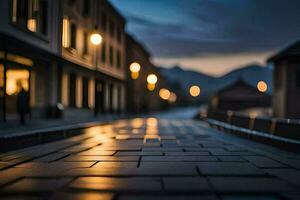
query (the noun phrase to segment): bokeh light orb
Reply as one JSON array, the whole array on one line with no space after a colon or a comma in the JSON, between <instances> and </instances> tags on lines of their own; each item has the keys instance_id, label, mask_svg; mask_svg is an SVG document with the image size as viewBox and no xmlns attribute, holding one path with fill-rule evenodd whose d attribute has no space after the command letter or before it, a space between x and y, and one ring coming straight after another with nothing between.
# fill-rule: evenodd
<instances>
[{"instance_id":1,"label":"bokeh light orb","mask_svg":"<svg viewBox=\"0 0 300 200\"><path fill-rule=\"evenodd\" d=\"M199 86L194 85L190 87L189 92L192 97L196 97L199 96L201 91Z\"/></svg>"},{"instance_id":2,"label":"bokeh light orb","mask_svg":"<svg viewBox=\"0 0 300 200\"><path fill-rule=\"evenodd\" d=\"M267 92L268 88L268 86L266 82L264 81L260 81L257 83L257 87L258 91L263 93Z\"/></svg>"},{"instance_id":3,"label":"bokeh light orb","mask_svg":"<svg viewBox=\"0 0 300 200\"><path fill-rule=\"evenodd\" d=\"M160 88L159 94L160 98L164 100L168 100L171 94L171 93L168 89L162 88L161 90Z\"/></svg>"},{"instance_id":4,"label":"bokeh light orb","mask_svg":"<svg viewBox=\"0 0 300 200\"><path fill-rule=\"evenodd\" d=\"M139 72L141 68L141 65L139 63L135 62L133 62L130 66L129 68L131 72Z\"/></svg>"},{"instance_id":5,"label":"bokeh light orb","mask_svg":"<svg viewBox=\"0 0 300 200\"><path fill-rule=\"evenodd\" d=\"M170 97L168 99L169 103L175 103L177 99L177 95L175 93L171 92Z\"/></svg>"},{"instance_id":6,"label":"bokeh light orb","mask_svg":"<svg viewBox=\"0 0 300 200\"><path fill-rule=\"evenodd\" d=\"M158 80L156 75L155 74L151 74L147 76L147 82L150 84L156 84Z\"/></svg>"}]
</instances>

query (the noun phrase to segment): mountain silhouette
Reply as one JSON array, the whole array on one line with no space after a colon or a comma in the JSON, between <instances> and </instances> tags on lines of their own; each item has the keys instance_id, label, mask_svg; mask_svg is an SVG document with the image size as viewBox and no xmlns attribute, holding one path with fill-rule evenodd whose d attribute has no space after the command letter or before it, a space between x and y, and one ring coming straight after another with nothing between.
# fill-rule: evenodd
<instances>
[{"instance_id":1,"label":"mountain silhouette","mask_svg":"<svg viewBox=\"0 0 300 200\"><path fill-rule=\"evenodd\" d=\"M229 85L240 79L242 79L247 83L256 88L258 81L263 80L267 83L268 87L268 93L272 93L272 69L269 67L265 67L255 64L251 64L253 65L248 65L238 69L236 69L222 76L218 77L211 76L204 73L199 72L191 70L186 70L179 66L175 66L171 68L167 68L159 67L160 71L165 78L167 82L171 84L175 83L179 83L184 90L186 95L188 95L189 86L196 85L200 86L201 90L201 94L199 98L203 100L207 100L213 95L220 90Z\"/></svg>"}]
</instances>

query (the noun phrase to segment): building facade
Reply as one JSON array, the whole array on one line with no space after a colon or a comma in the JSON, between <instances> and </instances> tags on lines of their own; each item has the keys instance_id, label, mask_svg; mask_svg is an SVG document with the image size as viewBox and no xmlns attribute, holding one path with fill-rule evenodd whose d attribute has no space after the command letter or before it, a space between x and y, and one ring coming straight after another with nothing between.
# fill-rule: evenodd
<instances>
[{"instance_id":1,"label":"building facade","mask_svg":"<svg viewBox=\"0 0 300 200\"><path fill-rule=\"evenodd\" d=\"M232 110L236 111L254 108L267 108L271 106L271 96L266 93L258 91L258 89L249 84L242 79L239 79L239 80L217 92L217 94L212 97L210 103L211 109L214 110L224 110L222 111Z\"/></svg>"},{"instance_id":2,"label":"building facade","mask_svg":"<svg viewBox=\"0 0 300 200\"><path fill-rule=\"evenodd\" d=\"M123 112L125 108L125 83L126 79L125 56L125 21L121 15L105 0L75 0L73 1L64 1L63 10L62 51L62 56L66 61L62 67L62 80L61 101L66 108L65 113L66 116L77 114L77 112L84 113L88 115L112 112ZM93 32L99 32L103 38L103 42L98 46L94 46L90 41L90 37Z\"/></svg>"},{"instance_id":3,"label":"building facade","mask_svg":"<svg viewBox=\"0 0 300 200\"><path fill-rule=\"evenodd\" d=\"M18 92L22 86L28 92L31 111L32 115L39 117L46 114L48 107L55 105L58 101L58 77L56 73L59 60L60 48L61 28L60 24L61 8L59 0L45 1L47 0L30 0L26 1L20 0L3 0L0 3L1 22L0 23L0 113L3 120L10 119L15 119L17 115L17 109L16 104Z\"/></svg>"},{"instance_id":4,"label":"building facade","mask_svg":"<svg viewBox=\"0 0 300 200\"><path fill-rule=\"evenodd\" d=\"M17 110L16 101L19 90L23 88L28 92L31 116L39 118L50 116L54 116L58 104L64 106L64 117L87 116L109 112L122 112L125 108L125 83L126 79L125 40L125 19L105 0L1 0L0 5L1 20L0 25L0 114L3 120L17 119ZM104 40L100 46L93 46L89 39L94 32L100 33Z\"/></svg>"},{"instance_id":5,"label":"building facade","mask_svg":"<svg viewBox=\"0 0 300 200\"><path fill-rule=\"evenodd\" d=\"M300 103L299 105L300 99L300 42L297 42L268 59L268 62L272 64L274 68L273 77L274 82L273 91L273 111L275 117L286 118L292 118L300 119Z\"/></svg>"},{"instance_id":6,"label":"building facade","mask_svg":"<svg viewBox=\"0 0 300 200\"><path fill-rule=\"evenodd\" d=\"M152 64L151 60L151 56L149 52L135 39L131 36L127 34L126 37L126 48L127 68L130 68L131 63L137 63L141 66L138 77L136 79L132 79L130 69L127 74L128 78L127 101L127 107L129 111L133 113L137 113L161 110L164 106L165 102L159 97L159 90L165 86L164 79L160 74L158 69ZM147 87L147 76L150 74L155 74L158 80L154 90L150 92Z\"/></svg>"}]
</instances>

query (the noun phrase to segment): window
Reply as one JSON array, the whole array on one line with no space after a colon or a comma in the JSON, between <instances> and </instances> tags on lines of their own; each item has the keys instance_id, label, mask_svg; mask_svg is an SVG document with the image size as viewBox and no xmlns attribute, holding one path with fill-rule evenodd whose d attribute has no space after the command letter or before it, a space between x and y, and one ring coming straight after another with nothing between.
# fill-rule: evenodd
<instances>
[{"instance_id":1,"label":"window","mask_svg":"<svg viewBox=\"0 0 300 200\"><path fill-rule=\"evenodd\" d=\"M106 32L107 24L107 17L106 13L102 13L101 20L102 28L103 32Z\"/></svg>"},{"instance_id":2,"label":"window","mask_svg":"<svg viewBox=\"0 0 300 200\"><path fill-rule=\"evenodd\" d=\"M90 7L91 3L90 0L83 0L83 15L85 16L89 16L90 12Z\"/></svg>"},{"instance_id":3,"label":"window","mask_svg":"<svg viewBox=\"0 0 300 200\"><path fill-rule=\"evenodd\" d=\"M83 55L87 55L89 53L88 50L88 41L89 43L88 38L88 33L86 32L84 32L83 41L83 46L84 44L83 49Z\"/></svg>"},{"instance_id":4,"label":"window","mask_svg":"<svg viewBox=\"0 0 300 200\"><path fill-rule=\"evenodd\" d=\"M48 33L48 1L46 0L13 0L12 11L12 22L18 26L28 30L32 32L36 32L45 35L49 34Z\"/></svg>"},{"instance_id":5,"label":"window","mask_svg":"<svg viewBox=\"0 0 300 200\"><path fill-rule=\"evenodd\" d=\"M296 73L296 87L299 88L300 88L300 73L299 69Z\"/></svg>"},{"instance_id":6,"label":"window","mask_svg":"<svg viewBox=\"0 0 300 200\"><path fill-rule=\"evenodd\" d=\"M76 75L72 73L71 72L69 79L69 105L71 107L75 107L76 105Z\"/></svg>"},{"instance_id":7,"label":"window","mask_svg":"<svg viewBox=\"0 0 300 200\"><path fill-rule=\"evenodd\" d=\"M117 64L116 64L119 69L121 66L121 54L119 50L118 49L116 53L117 57Z\"/></svg>"},{"instance_id":8,"label":"window","mask_svg":"<svg viewBox=\"0 0 300 200\"><path fill-rule=\"evenodd\" d=\"M89 106L88 97L89 99L89 91L88 93L89 87L88 89L89 85L89 81L88 78L85 77L81 80L83 81L82 84L83 84L82 87L83 91L82 89L82 104L83 108L88 108Z\"/></svg>"},{"instance_id":9,"label":"window","mask_svg":"<svg viewBox=\"0 0 300 200\"><path fill-rule=\"evenodd\" d=\"M102 62L105 63L106 61L106 44L107 43L103 42L102 46L102 50L101 54L102 52L101 56Z\"/></svg>"},{"instance_id":10,"label":"window","mask_svg":"<svg viewBox=\"0 0 300 200\"><path fill-rule=\"evenodd\" d=\"M115 27L114 23L111 19L109 26L110 26L110 31L111 37L114 37L115 32L114 34Z\"/></svg>"},{"instance_id":11,"label":"window","mask_svg":"<svg viewBox=\"0 0 300 200\"><path fill-rule=\"evenodd\" d=\"M117 31L117 40L120 44L122 40L122 33L121 28L118 28Z\"/></svg>"},{"instance_id":12,"label":"window","mask_svg":"<svg viewBox=\"0 0 300 200\"><path fill-rule=\"evenodd\" d=\"M63 22L62 38L62 46L65 48L69 48L70 46L70 21L68 17L64 17Z\"/></svg>"},{"instance_id":13,"label":"window","mask_svg":"<svg viewBox=\"0 0 300 200\"><path fill-rule=\"evenodd\" d=\"M114 53L113 48L114 47L110 46L109 51L109 56L110 60L108 61L110 61L110 65L113 66L114 62L113 63Z\"/></svg>"},{"instance_id":14,"label":"window","mask_svg":"<svg viewBox=\"0 0 300 200\"><path fill-rule=\"evenodd\" d=\"M72 23L71 25L70 32L71 36L70 34L70 47L74 49L76 49L76 44L77 32L77 28L76 24Z\"/></svg>"}]
</instances>

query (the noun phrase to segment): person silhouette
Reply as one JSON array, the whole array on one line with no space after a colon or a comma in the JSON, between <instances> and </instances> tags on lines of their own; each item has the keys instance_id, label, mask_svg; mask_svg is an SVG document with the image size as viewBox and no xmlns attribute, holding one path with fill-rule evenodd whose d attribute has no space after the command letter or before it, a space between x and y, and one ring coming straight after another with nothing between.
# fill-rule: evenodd
<instances>
[{"instance_id":1,"label":"person silhouette","mask_svg":"<svg viewBox=\"0 0 300 200\"><path fill-rule=\"evenodd\" d=\"M26 115L29 111L29 110L28 93L26 91L23 86L20 83L18 84L20 89L18 94L17 95L17 108L20 119L20 123L23 125L25 125L25 119Z\"/></svg>"}]
</instances>

